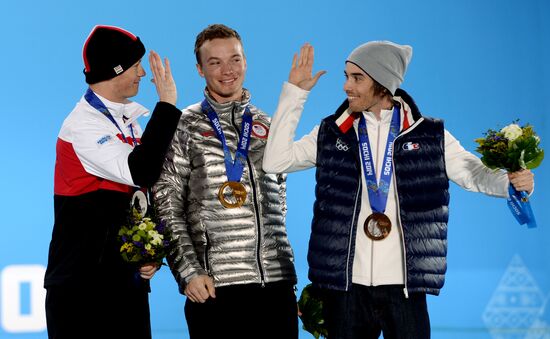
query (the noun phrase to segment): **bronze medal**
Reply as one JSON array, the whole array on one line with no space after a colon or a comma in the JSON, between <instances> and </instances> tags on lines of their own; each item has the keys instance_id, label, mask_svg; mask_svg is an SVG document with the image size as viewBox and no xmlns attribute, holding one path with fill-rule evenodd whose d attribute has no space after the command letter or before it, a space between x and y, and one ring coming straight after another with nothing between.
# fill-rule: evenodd
<instances>
[{"instance_id":1,"label":"bronze medal","mask_svg":"<svg viewBox=\"0 0 550 339\"><path fill-rule=\"evenodd\" d=\"M385 214L381 213L372 213L366 220L364 224L364 231L369 238L376 241L385 239L389 234L391 230L392 225L390 220Z\"/></svg>"},{"instance_id":2,"label":"bronze medal","mask_svg":"<svg viewBox=\"0 0 550 339\"><path fill-rule=\"evenodd\" d=\"M234 208L241 207L244 203L247 196L247 192L243 184L239 182L233 181L228 181L223 184L220 188L218 193L218 197L222 205L227 208Z\"/></svg>"}]
</instances>

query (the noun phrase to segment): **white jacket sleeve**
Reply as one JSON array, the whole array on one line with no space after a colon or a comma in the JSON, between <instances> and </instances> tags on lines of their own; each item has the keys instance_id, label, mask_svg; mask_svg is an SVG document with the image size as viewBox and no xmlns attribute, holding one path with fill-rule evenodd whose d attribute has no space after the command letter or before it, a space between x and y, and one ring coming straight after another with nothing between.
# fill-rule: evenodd
<instances>
[{"instance_id":1,"label":"white jacket sleeve","mask_svg":"<svg viewBox=\"0 0 550 339\"><path fill-rule=\"evenodd\" d=\"M303 110L304 104L308 96L309 92L287 82L284 82L277 109L272 120L267 143L265 150L263 162L263 170L268 173L278 173L299 171L314 167L316 162L318 125L313 130L298 141L294 141L295 132Z\"/></svg>"},{"instance_id":2,"label":"white jacket sleeve","mask_svg":"<svg viewBox=\"0 0 550 339\"><path fill-rule=\"evenodd\" d=\"M445 153L446 169L448 177L452 181L468 191L481 192L491 196L502 197L504 198L508 197L509 180L506 172L499 170L492 170L485 166L478 157L464 149L460 144L459 141L445 129Z\"/></svg>"}]
</instances>

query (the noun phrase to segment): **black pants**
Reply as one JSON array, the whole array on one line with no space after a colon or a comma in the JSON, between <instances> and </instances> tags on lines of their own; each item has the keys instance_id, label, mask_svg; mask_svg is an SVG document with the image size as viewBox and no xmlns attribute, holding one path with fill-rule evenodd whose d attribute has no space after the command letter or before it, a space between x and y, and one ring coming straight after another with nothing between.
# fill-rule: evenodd
<instances>
[{"instance_id":1,"label":"black pants","mask_svg":"<svg viewBox=\"0 0 550 339\"><path fill-rule=\"evenodd\" d=\"M46 312L48 335L49 339L96 339L100 338L135 339L151 339L151 332L148 296L148 292L145 288L123 287L105 287L107 288L76 286L53 286L47 288L46 303Z\"/></svg>"},{"instance_id":2,"label":"black pants","mask_svg":"<svg viewBox=\"0 0 550 339\"><path fill-rule=\"evenodd\" d=\"M298 339L298 323L296 298L293 284L286 282L267 283L264 287L258 284L237 285L215 288L216 299L209 298L205 303L195 303L187 299L185 306L185 314L191 339L237 338L242 339Z\"/></svg>"},{"instance_id":3,"label":"black pants","mask_svg":"<svg viewBox=\"0 0 550 339\"><path fill-rule=\"evenodd\" d=\"M425 293L410 293L408 298L405 297L403 285L390 285L371 287L354 284L348 292L322 290L324 318L327 323L329 339L378 339L382 332L385 339L430 339L430 326Z\"/></svg>"}]
</instances>

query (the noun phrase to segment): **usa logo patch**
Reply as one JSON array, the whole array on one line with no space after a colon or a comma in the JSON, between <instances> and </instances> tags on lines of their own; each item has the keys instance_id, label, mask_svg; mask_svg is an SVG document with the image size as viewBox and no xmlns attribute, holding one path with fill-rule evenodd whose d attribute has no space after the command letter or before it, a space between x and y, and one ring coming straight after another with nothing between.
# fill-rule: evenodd
<instances>
[{"instance_id":1,"label":"usa logo patch","mask_svg":"<svg viewBox=\"0 0 550 339\"><path fill-rule=\"evenodd\" d=\"M267 126L259 122L253 122L252 127L252 135L257 138L262 139L264 139L268 137L268 132L269 130Z\"/></svg>"}]
</instances>

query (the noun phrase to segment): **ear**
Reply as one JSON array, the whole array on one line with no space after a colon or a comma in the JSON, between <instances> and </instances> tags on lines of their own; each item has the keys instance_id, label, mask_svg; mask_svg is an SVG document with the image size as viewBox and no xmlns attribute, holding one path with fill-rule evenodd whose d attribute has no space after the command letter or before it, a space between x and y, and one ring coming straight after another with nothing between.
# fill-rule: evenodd
<instances>
[{"instance_id":1,"label":"ear","mask_svg":"<svg viewBox=\"0 0 550 339\"><path fill-rule=\"evenodd\" d=\"M200 76L204 78L205 77L203 72L202 70L202 66L198 63L197 62L196 67L198 72Z\"/></svg>"}]
</instances>

